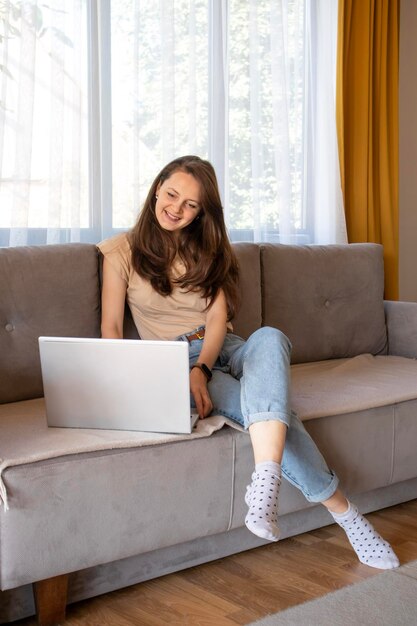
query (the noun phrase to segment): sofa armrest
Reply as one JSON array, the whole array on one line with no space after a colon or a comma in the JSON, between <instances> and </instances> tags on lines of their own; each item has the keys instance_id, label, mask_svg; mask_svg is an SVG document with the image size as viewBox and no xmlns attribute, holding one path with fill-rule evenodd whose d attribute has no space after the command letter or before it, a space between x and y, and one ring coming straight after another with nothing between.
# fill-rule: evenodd
<instances>
[{"instance_id":1,"label":"sofa armrest","mask_svg":"<svg viewBox=\"0 0 417 626\"><path fill-rule=\"evenodd\" d=\"M412 302L384 301L388 339L388 354L391 355L413 358L417 358L417 303Z\"/></svg>"}]
</instances>

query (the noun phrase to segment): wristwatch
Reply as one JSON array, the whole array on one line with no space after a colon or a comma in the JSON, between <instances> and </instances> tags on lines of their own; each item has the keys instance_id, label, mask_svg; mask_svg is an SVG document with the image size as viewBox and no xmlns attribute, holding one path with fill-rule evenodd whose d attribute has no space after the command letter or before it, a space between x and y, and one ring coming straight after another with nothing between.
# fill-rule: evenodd
<instances>
[{"instance_id":1,"label":"wristwatch","mask_svg":"<svg viewBox=\"0 0 417 626\"><path fill-rule=\"evenodd\" d=\"M198 362L191 366L190 370L197 367L198 368L203 372L209 382L212 378L212 372L208 366L206 364Z\"/></svg>"}]
</instances>

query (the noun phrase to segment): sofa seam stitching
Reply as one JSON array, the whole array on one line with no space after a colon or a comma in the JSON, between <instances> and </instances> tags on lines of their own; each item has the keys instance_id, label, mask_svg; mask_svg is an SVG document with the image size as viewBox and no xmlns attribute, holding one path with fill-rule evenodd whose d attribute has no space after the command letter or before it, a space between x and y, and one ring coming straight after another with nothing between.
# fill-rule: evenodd
<instances>
[{"instance_id":1,"label":"sofa seam stitching","mask_svg":"<svg viewBox=\"0 0 417 626\"><path fill-rule=\"evenodd\" d=\"M233 432L232 437L232 464L231 487L231 493L230 508L229 521L227 531L231 530L233 518L234 509L233 502L234 504L235 488L235 473L236 451L236 444L235 435Z\"/></svg>"},{"instance_id":2,"label":"sofa seam stitching","mask_svg":"<svg viewBox=\"0 0 417 626\"><path fill-rule=\"evenodd\" d=\"M389 485L393 484L394 468L395 447L396 439L396 431L397 403L395 403L392 408L392 438L391 461L391 468L389 480Z\"/></svg>"}]
</instances>

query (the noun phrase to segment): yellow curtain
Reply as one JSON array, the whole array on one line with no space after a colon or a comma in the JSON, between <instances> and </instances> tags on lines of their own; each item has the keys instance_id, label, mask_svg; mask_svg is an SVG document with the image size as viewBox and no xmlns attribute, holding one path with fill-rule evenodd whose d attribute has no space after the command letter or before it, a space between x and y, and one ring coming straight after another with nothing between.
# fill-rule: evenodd
<instances>
[{"instance_id":1,"label":"yellow curtain","mask_svg":"<svg viewBox=\"0 0 417 626\"><path fill-rule=\"evenodd\" d=\"M374 242L383 244L385 267L385 298L397 299L398 295L398 90L399 32L399 0L339 0L337 79L337 121L342 184L349 242Z\"/></svg>"}]
</instances>

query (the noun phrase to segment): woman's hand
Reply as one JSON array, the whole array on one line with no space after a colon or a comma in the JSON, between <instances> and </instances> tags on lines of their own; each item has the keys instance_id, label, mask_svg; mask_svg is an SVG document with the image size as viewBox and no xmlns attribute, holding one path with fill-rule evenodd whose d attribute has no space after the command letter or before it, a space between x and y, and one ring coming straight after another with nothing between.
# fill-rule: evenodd
<instances>
[{"instance_id":1,"label":"woman's hand","mask_svg":"<svg viewBox=\"0 0 417 626\"><path fill-rule=\"evenodd\" d=\"M199 417L202 419L209 415L213 408L212 402L208 391L206 375L198 368L193 368L190 373L190 388L193 395Z\"/></svg>"}]
</instances>

